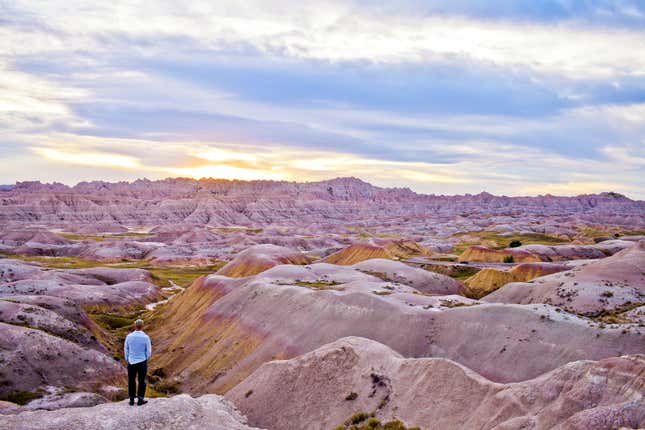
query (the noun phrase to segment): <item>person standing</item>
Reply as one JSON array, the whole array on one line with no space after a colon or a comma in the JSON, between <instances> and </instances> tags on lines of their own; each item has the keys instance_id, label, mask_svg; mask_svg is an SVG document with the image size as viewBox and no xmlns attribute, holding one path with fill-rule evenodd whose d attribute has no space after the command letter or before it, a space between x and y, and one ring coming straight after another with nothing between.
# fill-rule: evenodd
<instances>
[{"instance_id":1,"label":"person standing","mask_svg":"<svg viewBox=\"0 0 645 430\"><path fill-rule=\"evenodd\" d=\"M140 406L148 402L144 400L146 388L146 384L145 380L147 372L147 364L152 352L151 342L150 338L143 330L144 323L142 319L135 320L135 330L126 336L124 347L124 355L127 362L128 378L128 392L130 400L129 405L134 405L135 392L138 399L137 405ZM136 384L138 381L138 391Z\"/></svg>"}]
</instances>

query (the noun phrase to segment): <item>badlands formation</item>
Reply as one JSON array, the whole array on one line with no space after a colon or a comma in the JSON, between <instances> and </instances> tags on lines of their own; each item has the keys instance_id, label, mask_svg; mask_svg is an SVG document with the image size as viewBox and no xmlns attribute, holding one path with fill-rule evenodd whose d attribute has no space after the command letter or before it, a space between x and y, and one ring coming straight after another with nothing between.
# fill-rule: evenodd
<instances>
[{"instance_id":1,"label":"badlands formation","mask_svg":"<svg viewBox=\"0 0 645 430\"><path fill-rule=\"evenodd\" d=\"M635 429L645 427L645 203L614 193L576 196L501 197L488 194L457 196L419 195L407 189L383 189L351 177L311 183L261 181L179 180L81 183L74 187L25 181L0 191L0 429L329 429ZM137 317L146 320L154 351L149 367L149 405L131 408L126 403L122 342Z\"/></svg>"}]
</instances>

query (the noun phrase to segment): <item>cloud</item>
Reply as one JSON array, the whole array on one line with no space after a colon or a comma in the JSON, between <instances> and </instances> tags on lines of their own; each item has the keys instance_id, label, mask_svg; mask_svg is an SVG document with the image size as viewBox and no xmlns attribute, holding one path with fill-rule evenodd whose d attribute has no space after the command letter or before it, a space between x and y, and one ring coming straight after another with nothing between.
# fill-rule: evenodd
<instances>
[{"instance_id":1,"label":"cloud","mask_svg":"<svg viewBox=\"0 0 645 430\"><path fill-rule=\"evenodd\" d=\"M509 194L614 190L641 197L645 162L645 59L633 53L645 52L642 8L637 2L499 1L440 1L423 4L406 0L389 5L373 1L355 1L191 2L180 7L172 2L156 2L152 10L121 0L92 5L54 0L44 3L19 0L0 4L0 140L1 181L36 179L71 182L99 177L112 180L183 175L300 180L355 175L382 185L409 186L422 192L453 193L488 191Z\"/></svg>"},{"instance_id":2,"label":"cloud","mask_svg":"<svg viewBox=\"0 0 645 430\"><path fill-rule=\"evenodd\" d=\"M82 150L69 151L51 148L37 147L31 148L31 150L39 156L51 161L88 166L96 166L131 169L141 167L140 161L134 158L117 154L113 154L105 152L90 152Z\"/></svg>"},{"instance_id":3,"label":"cloud","mask_svg":"<svg viewBox=\"0 0 645 430\"><path fill-rule=\"evenodd\" d=\"M396 13L394 9L367 8L335 1L322 2L304 2L296 8L292 2L194 2L184 10L171 2L158 2L144 14L137 3L116 1L82 8L78 2L51 1L44 4L17 0L11 10L13 19L1 34L0 52L16 53L16 46L26 46L18 54L33 54L91 50L101 55L119 50L145 56L169 57L173 59L190 58L192 52L206 51L214 54L254 52L270 58L304 59L336 62L361 61L392 64L410 62L415 63L456 58L508 67L529 68L541 73L566 75L574 79L623 75L642 75L645 71L645 59L632 53L645 51L645 35L628 27L589 28L575 21L548 23L539 21L483 20L475 16L453 15L423 15L412 12ZM632 7L623 9L637 16L640 9Z\"/></svg>"}]
</instances>

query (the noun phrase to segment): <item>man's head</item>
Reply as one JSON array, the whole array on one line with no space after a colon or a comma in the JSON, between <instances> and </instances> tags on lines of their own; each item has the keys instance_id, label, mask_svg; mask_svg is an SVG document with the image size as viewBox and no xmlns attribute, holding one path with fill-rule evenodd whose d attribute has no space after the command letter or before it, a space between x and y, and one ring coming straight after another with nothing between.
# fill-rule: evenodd
<instances>
[{"instance_id":1,"label":"man's head","mask_svg":"<svg viewBox=\"0 0 645 430\"><path fill-rule=\"evenodd\" d=\"M134 324L136 330L142 330L144 325L144 321L141 319L137 319Z\"/></svg>"}]
</instances>

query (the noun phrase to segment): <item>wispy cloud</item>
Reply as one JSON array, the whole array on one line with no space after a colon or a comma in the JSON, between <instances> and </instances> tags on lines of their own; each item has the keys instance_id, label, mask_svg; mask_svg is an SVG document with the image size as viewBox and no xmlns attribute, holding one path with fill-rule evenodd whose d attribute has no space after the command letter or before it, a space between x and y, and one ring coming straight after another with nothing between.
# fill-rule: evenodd
<instances>
[{"instance_id":1,"label":"wispy cloud","mask_svg":"<svg viewBox=\"0 0 645 430\"><path fill-rule=\"evenodd\" d=\"M388 5L368 0L355 1L191 2L185 5L160 0L153 8L130 2L86 3L63 1L0 1L0 137L1 183L21 179L61 180L154 178L174 175L282 179L317 179L354 174L382 185L411 186L420 191L442 193L490 191L509 194L552 192L568 193L613 190L645 198L641 179L645 174L645 56L645 14L640 2L499 1L438 1L425 4L404 0Z\"/></svg>"}]
</instances>

